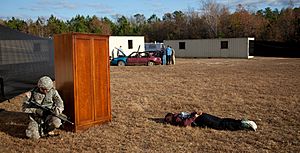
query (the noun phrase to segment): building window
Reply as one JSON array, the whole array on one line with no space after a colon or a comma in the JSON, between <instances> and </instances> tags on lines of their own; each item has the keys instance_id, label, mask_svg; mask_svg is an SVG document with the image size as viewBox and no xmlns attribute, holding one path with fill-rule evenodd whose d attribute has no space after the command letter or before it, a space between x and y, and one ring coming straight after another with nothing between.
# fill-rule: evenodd
<instances>
[{"instance_id":1,"label":"building window","mask_svg":"<svg viewBox=\"0 0 300 153\"><path fill-rule=\"evenodd\" d=\"M133 49L133 40L128 40L128 49Z\"/></svg>"},{"instance_id":2,"label":"building window","mask_svg":"<svg viewBox=\"0 0 300 153\"><path fill-rule=\"evenodd\" d=\"M185 42L179 42L179 49L185 49Z\"/></svg>"},{"instance_id":3,"label":"building window","mask_svg":"<svg viewBox=\"0 0 300 153\"><path fill-rule=\"evenodd\" d=\"M221 49L228 49L228 41L221 41Z\"/></svg>"},{"instance_id":4,"label":"building window","mask_svg":"<svg viewBox=\"0 0 300 153\"><path fill-rule=\"evenodd\" d=\"M41 47L39 43L34 43L33 46L33 51L36 52L40 52L41 51Z\"/></svg>"}]
</instances>

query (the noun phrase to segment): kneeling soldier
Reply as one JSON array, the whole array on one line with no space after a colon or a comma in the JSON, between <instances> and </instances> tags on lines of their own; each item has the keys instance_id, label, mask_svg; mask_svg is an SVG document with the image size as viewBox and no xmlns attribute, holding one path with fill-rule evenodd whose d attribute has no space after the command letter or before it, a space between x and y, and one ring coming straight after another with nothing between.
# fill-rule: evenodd
<instances>
[{"instance_id":1,"label":"kneeling soldier","mask_svg":"<svg viewBox=\"0 0 300 153\"><path fill-rule=\"evenodd\" d=\"M47 76L45 76L40 78L38 82L37 87L30 91L25 94L29 100L23 104L23 110L25 113L29 113L29 117L30 121L26 130L26 137L34 139L38 139L42 136L46 136L54 134L53 130L60 127L62 124L61 119L59 117L64 109L63 101L60 96L58 92L53 85L53 81ZM31 106L33 105L30 102L34 103L40 107Z\"/></svg>"}]
</instances>

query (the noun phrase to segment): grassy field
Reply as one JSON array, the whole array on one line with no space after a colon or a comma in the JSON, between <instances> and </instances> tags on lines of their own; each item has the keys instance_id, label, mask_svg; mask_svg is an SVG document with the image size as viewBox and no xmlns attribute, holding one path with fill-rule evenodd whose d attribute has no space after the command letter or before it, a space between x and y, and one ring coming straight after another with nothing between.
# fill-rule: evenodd
<instances>
[{"instance_id":1,"label":"grassy field","mask_svg":"<svg viewBox=\"0 0 300 153\"><path fill-rule=\"evenodd\" d=\"M0 114L0 152L125 152L228 152L300 152L300 58L264 58L258 57L250 60L244 59L177 59L177 65L161 66L111 67L112 122L93 127L83 132L75 133L58 130L59 136L39 139L34 141L25 138L25 130L28 122L25 114L21 112L22 94L8 102L0 103L0 109L4 109ZM258 126L257 131L221 131L205 128L179 127L163 124L161 120L167 112L192 111L194 110L205 112L222 117L230 117L238 119L247 118L256 122Z\"/></svg>"}]
</instances>

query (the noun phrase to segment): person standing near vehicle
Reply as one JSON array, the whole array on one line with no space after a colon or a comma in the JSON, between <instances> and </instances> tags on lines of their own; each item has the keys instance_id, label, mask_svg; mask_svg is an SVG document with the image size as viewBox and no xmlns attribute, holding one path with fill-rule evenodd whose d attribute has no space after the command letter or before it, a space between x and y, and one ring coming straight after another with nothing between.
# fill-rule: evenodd
<instances>
[{"instance_id":1,"label":"person standing near vehicle","mask_svg":"<svg viewBox=\"0 0 300 153\"><path fill-rule=\"evenodd\" d=\"M167 65L170 65L171 61L172 49L169 45L166 50L167 58Z\"/></svg>"},{"instance_id":2,"label":"person standing near vehicle","mask_svg":"<svg viewBox=\"0 0 300 153\"><path fill-rule=\"evenodd\" d=\"M172 60L172 64L175 65L175 50L171 47L170 47L172 51L172 55L171 60Z\"/></svg>"},{"instance_id":3,"label":"person standing near vehicle","mask_svg":"<svg viewBox=\"0 0 300 153\"><path fill-rule=\"evenodd\" d=\"M120 52L123 52L122 46L121 46L117 49L118 50L117 53L118 58L119 57L124 55Z\"/></svg>"},{"instance_id":4,"label":"person standing near vehicle","mask_svg":"<svg viewBox=\"0 0 300 153\"><path fill-rule=\"evenodd\" d=\"M166 63L166 48L163 47L161 51L161 55L162 65L166 65L167 61Z\"/></svg>"},{"instance_id":5,"label":"person standing near vehicle","mask_svg":"<svg viewBox=\"0 0 300 153\"><path fill-rule=\"evenodd\" d=\"M25 93L26 97L26 98L30 98L23 103L22 109L24 112L29 114L29 120L30 120L27 128L25 132L27 137L31 139L38 139L43 136L54 135L54 134L53 130L60 127L62 124L62 120L57 117L56 116L60 115L64 109L64 106L63 101L60 96L57 90L53 87L53 82L50 77L46 76L44 76L39 79L37 85L38 86L29 92ZM39 108L32 107L31 105L26 102L28 101L33 101L43 106L44 107L46 107L56 114L55 115L55 116L46 112Z\"/></svg>"}]
</instances>

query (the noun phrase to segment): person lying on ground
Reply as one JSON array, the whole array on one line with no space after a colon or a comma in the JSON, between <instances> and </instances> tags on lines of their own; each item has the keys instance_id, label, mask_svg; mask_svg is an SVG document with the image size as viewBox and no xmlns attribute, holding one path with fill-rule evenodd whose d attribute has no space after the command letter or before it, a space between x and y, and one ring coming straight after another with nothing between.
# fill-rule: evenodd
<instances>
[{"instance_id":1,"label":"person lying on ground","mask_svg":"<svg viewBox=\"0 0 300 153\"><path fill-rule=\"evenodd\" d=\"M164 121L165 123L177 126L182 126L187 127L185 126L200 127L206 127L219 130L229 130L233 131L240 130L249 130L256 131L257 127L256 123L253 121L245 119L241 120L239 120L231 118L221 118L210 114L198 112L190 112L192 113L186 112L182 112L178 113L169 113L165 116Z\"/></svg>"}]
</instances>

